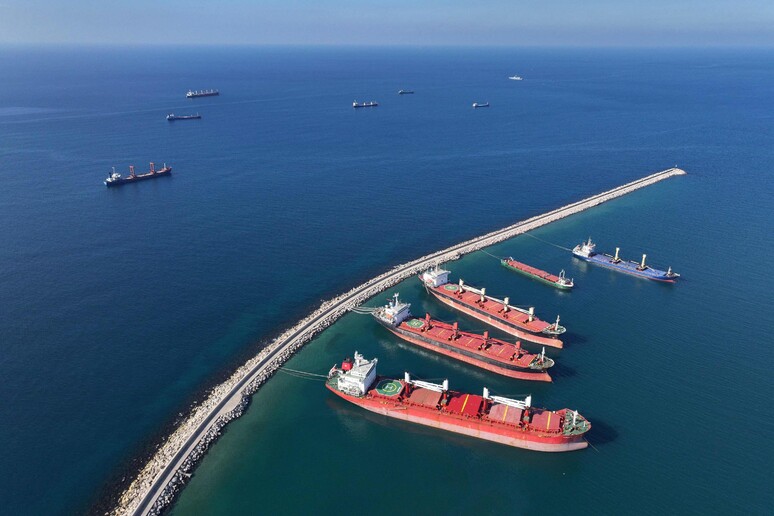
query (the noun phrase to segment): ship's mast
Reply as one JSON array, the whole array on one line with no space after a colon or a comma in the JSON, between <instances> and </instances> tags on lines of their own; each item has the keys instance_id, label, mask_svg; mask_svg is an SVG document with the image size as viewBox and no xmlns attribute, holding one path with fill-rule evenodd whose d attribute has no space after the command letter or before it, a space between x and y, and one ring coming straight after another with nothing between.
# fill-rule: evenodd
<instances>
[{"instance_id":1,"label":"ship's mast","mask_svg":"<svg viewBox=\"0 0 774 516\"><path fill-rule=\"evenodd\" d=\"M412 380L409 372L404 372L404 379L405 383L412 385L416 387L437 392L444 392L448 391L449 385L448 379L445 379L442 384L436 384L419 380Z\"/></svg>"}]
</instances>

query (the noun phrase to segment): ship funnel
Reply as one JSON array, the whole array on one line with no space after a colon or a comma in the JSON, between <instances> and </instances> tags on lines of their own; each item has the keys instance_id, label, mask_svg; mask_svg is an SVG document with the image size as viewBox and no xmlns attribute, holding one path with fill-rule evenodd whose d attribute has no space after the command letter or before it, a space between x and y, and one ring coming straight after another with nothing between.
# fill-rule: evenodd
<instances>
[{"instance_id":1,"label":"ship funnel","mask_svg":"<svg viewBox=\"0 0 774 516\"><path fill-rule=\"evenodd\" d=\"M614 260L616 262L620 261L619 260L619 253L620 249L621 248L617 247L616 248Z\"/></svg>"},{"instance_id":2,"label":"ship funnel","mask_svg":"<svg viewBox=\"0 0 774 516\"><path fill-rule=\"evenodd\" d=\"M483 335L485 341L488 341L489 339L489 332L490 331L486 330Z\"/></svg>"},{"instance_id":3,"label":"ship funnel","mask_svg":"<svg viewBox=\"0 0 774 516\"><path fill-rule=\"evenodd\" d=\"M524 403L527 408L531 407L532 396L530 395L525 398Z\"/></svg>"},{"instance_id":4,"label":"ship funnel","mask_svg":"<svg viewBox=\"0 0 774 516\"><path fill-rule=\"evenodd\" d=\"M442 384L443 389L444 393L446 390L447 392L449 387L449 383L448 379L445 379Z\"/></svg>"},{"instance_id":5,"label":"ship funnel","mask_svg":"<svg viewBox=\"0 0 774 516\"><path fill-rule=\"evenodd\" d=\"M643 254L641 263L640 267L643 269L645 269L645 266L646 254Z\"/></svg>"},{"instance_id":6,"label":"ship funnel","mask_svg":"<svg viewBox=\"0 0 774 516\"><path fill-rule=\"evenodd\" d=\"M489 389L486 387L484 387L483 390L483 398L488 400L489 398Z\"/></svg>"},{"instance_id":7,"label":"ship funnel","mask_svg":"<svg viewBox=\"0 0 774 516\"><path fill-rule=\"evenodd\" d=\"M152 162L150 162L150 171L151 173L155 173L155 164Z\"/></svg>"},{"instance_id":8,"label":"ship funnel","mask_svg":"<svg viewBox=\"0 0 774 516\"><path fill-rule=\"evenodd\" d=\"M534 307L530 307L528 311L529 315L529 322L532 322L534 319Z\"/></svg>"},{"instance_id":9,"label":"ship funnel","mask_svg":"<svg viewBox=\"0 0 774 516\"><path fill-rule=\"evenodd\" d=\"M503 301L504 305L504 311L507 312L509 308L509 297L505 297Z\"/></svg>"},{"instance_id":10,"label":"ship funnel","mask_svg":"<svg viewBox=\"0 0 774 516\"><path fill-rule=\"evenodd\" d=\"M406 384L410 384L411 382L411 377L409 372L405 372L404 375L404 380Z\"/></svg>"},{"instance_id":11,"label":"ship funnel","mask_svg":"<svg viewBox=\"0 0 774 516\"><path fill-rule=\"evenodd\" d=\"M461 293L464 292L464 283L463 279L460 279L459 281L460 291Z\"/></svg>"},{"instance_id":12,"label":"ship funnel","mask_svg":"<svg viewBox=\"0 0 774 516\"><path fill-rule=\"evenodd\" d=\"M130 176L134 177L135 176L134 167L133 165L130 165Z\"/></svg>"},{"instance_id":13,"label":"ship funnel","mask_svg":"<svg viewBox=\"0 0 774 516\"><path fill-rule=\"evenodd\" d=\"M480 292L481 292L480 297L480 299L482 303L485 301L486 292L486 288L482 288Z\"/></svg>"}]
</instances>

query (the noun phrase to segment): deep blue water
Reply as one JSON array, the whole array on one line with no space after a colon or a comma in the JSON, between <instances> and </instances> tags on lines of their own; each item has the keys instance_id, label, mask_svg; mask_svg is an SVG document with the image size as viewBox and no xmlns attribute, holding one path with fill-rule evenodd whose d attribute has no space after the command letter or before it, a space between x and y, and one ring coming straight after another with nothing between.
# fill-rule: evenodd
<instances>
[{"instance_id":1,"label":"deep blue water","mask_svg":"<svg viewBox=\"0 0 774 516\"><path fill-rule=\"evenodd\" d=\"M401 262L676 164L690 173L540 230L535 235L567 247L591 234L607 252L619 245L628 258L647 252L654 264L673 266L686 280L671 288L574 262L566 252L527 237L518 238L490 249L556 272L564 267L579 285L575 292L564 294L506 271L482 252L450 265L455 274L523 304L535 304L546 319L560 313L570 332L565 350L549 352L558 359L555 384L537 386L501 379L402 345L364 317L350 314L305 348L288 366L320 372L355 349L380 357L380 372L450 378L454 387L478 390L485 384L500 394L532 392L540 405L577 408L593 421L592 450L555 456L513 450L371 417L330 397L321 385L280 375L260 390L247 414L232 425L203 462L175 509L178 514L332 510L356 492L378 513L404 511L408 488L416 512L573 512L618 514L639 511L764 513L772 503L771 351L774 169L774 53L763 50L539 50L226 48L180 49L4 48L0 50L0 379L0 504L7 513L84 512L200 393L313 305ZM173 177L108 190L101 184L111 167L145 169L148 161L173 165ZM411 280L396 287L417 309L452 319ZM220 88L221 97L185 100L187 89ZM201 121L167 123L166 113L202 113ZM354 99L379 101L377 109L352 110ZM490 101L490 109L472 110L473 101ZM415 96L397 96L400 88L416 90ZM507 81L516 72L526 80Z\"/></svg>"}]
</instances>

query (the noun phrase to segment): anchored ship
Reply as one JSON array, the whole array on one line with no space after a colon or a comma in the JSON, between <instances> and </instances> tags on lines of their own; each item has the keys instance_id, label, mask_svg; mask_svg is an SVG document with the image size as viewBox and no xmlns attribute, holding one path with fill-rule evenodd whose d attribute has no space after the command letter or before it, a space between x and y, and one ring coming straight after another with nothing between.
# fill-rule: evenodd
<instances>
[{"instance_id":1,"label":"anchored ship","mask_svg":"<svg viewBox=\"0 0 774 516\"><path fill-rule=\"evenodd\" d=\"M359 103L357 101L353 101L353 108L375 107L378 106L378 103L373 101L369 102Z\"/></svg>"},{"instance_id":2,"label":"anchored ship","mask_svg":"<svg viewBox=\"0 0 774 516\"><path fill-rule=\"evenodd\" d=\"M512 80L519 81L523 80L523 78L517 75L512 76L508 77L508 79Z\"/></svg>"},{"instance_id":3,"label":"anchored ship","mask_svg":"<svg viewBox=\"0 0 774 516\"><path fill-rule=\"evenodd\" d=\"M410 94L414 94L414 91L412 90L399 90L398 94L401 95Z\"/></svg>"},{"instance_id":4,"label":"anchored ship","mask_svg":"<svg viewBox=\"0 0 774 516\"><path fill-rule=\"evenodd\" d=\"M522 400L492 395L485 386L481 395L463 393L450 390L448 380L438 384L413 379L409 373L405 373L402 380L376 376L377 359L367 360L355 351L354 360L345 359L340 366L334 365L329 372L326 387L340 397L369 411L406 421L525 449L548 452L564 452L586 448L588 444L583 436L591 429L591 423L577 412L566 408L554 411L532 406L531 395Z\"/></svg>"},{"instance_id":5,"label":"anchored ship","mask_svg":"<svg viewBox=\"0 0 774 516\"><path fill-rule=\"evenodd\" d=\"M507 259L502 259L500 263L505 267L552 286L564 290L568 290L573 288L574 284L573 280L566 278L564 269L560 272L559 276L554 275L515 260L511 256Z\"/></svg>"},{"instance_id":6,"label":"anchored ship","mask_svg":"<svg viewBox=\"0 0 774 516\"><path fill-rule=\"evenodd\" d=\"M186 94L186 98L208 97L209 96L218 96L220 91L211 89L209 90L201 90L197 91L189 90Z\"/></svg>"},{"instance_id":7,"label":"anchored ship","mask_svg":"<svg viewBox=\"0 0 774 516\"><path fill-rule=\"evenodd\" d=\"M151 162L149 172L137 175L134 171L134 166L129 167L130 171L129 175L123 178L121 174L116 172L114 166L111 175L105 179L104 184L108 187L116 186L128 183L170 175L172 171L172 167L167 167L165 163L161 170L155 170L155 166L153 162Z\"/></svg>"},{"instance_id":8,"label":"anchored ship","mask_svg":"<svg viewBox=\"0 0 774 516\"><path fill-rule=\"evenodd\" d=\"M182 120L201 119L201 117L198 113L195 115L182 115L168 114L166 118L169 121Z\"/></svg>"},{"instance_id":9,"label":"anchored ship","mask_svg":"<svg viewBox=\"0 0 774 516\"><path fill-rule=\"evenodd\" d=\"M474 102L472 106L474 108L478 108L489 107L489 103L488 102L484 103L478 103Z\"/></svg>"},{"instance_id":10,"label":"anchored ship","mask_svg":"<svg viewBox=\"0 0 774 516\"><path fill-rule=\"evenodd\" d=\"M646 254L643 254L641 262L629 261L622 260L619 256L620 248L616 248L615 255L604 254L600 254L595 251L596 244L589 238L587 241L577 245L573 249L573 255L578 258L598 265L623 272L632 275L652 280L670 283L675 283L681 275L672 271L670 266L667 271L656 269L646 265Z\"/></svg>"},{"instance_id":11,"label":"anchored ship","mask_svg":"<svg viewBox=\"0 0 774 516\"><path fill-rule=\"evenodd\" d=\"M379 323L400 338L426 349L495 373L518 379L552 382L546 370L554 365L554 360L545 356L545 347L540 354L530 353L522 348L520 342L514 344L490 337L487 331L482 335L460 331L457 323L450 324L435 320L428 314L423 318L413 317L410 312L410 304L401 302L397 292L387 305L374 310L372 314Z\"/></svg>"},{"instance_id":12,"label":"anchored ship","mask_svg":"<svg viewBox=\"0 0 774 516\"><path fill-rule=\"evenodd\" d=\"M465 284L461 278L458 284L449 283L448 278L450 271L444 270L435 267L419 275L428 292L445 304L492 326L527 341L558 348L562 348L564 343L556 337L565 332L566 328L560 325L558 315L555 323L548 323L534 316L534 306L527 309L516 307L509 304L509 298L499 299L486 295L486 288L478 289Z\"/></svg>"}]
</instances>

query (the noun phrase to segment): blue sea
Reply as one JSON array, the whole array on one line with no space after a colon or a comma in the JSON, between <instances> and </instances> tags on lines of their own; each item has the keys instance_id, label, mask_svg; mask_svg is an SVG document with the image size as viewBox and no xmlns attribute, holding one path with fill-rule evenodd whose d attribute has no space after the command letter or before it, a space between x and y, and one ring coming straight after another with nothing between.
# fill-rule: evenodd
<instances>
[{"instance_id":1,"label":"blue sea","mask_svg":"<svg viewBox=\"0 0 774 516\"><path fill-rule=\"evenodd\" d=\"M575 278L576 290L563 293L506 270L481 251L448 265L453 276L536 309L545 320L560 314L568 329L563 350L547 350L556 360L553 385L535 385L486 373L400 342L365 316L350 313L306 346L286 367L320 373L356 350L379 359L380 373L450 380L452 388L477 392L484 386L500 395L532 394L537 406L577 409L593 422L588 450L566 454L538 454L373 416L330 395L321 383L279 374L256 394L249 409L210 450L172 510L173 514L330 513L361 504L376 514L505 514L769 513L773 502L774 431L769 420L774 384L772 273L774 206L774 53L770 50L609 49L1 47L0 63L0 512L8 514L63 514L104 511L162 437L210 388L319 303L397 264L677 164L689 173L535 231L487 250ZM684 277L677 285L659 285L576 261L566 250L590 235L603 250L672 267ZM410 279L367 303L373 307L399 291L416 313L459 322L464 329L483 330L482 324L446 310ZM173 176L108 190L102 182L112 169L145 171L150 161L173 166ZM187 101L186 90L218 87L221 96ZM202 120L168 123L165 115L198 113ZM378 101L378 108L353 110L351 101ZM490 109L471 109L472 102L490 102Z\"/></svg>"}]
</instances>

